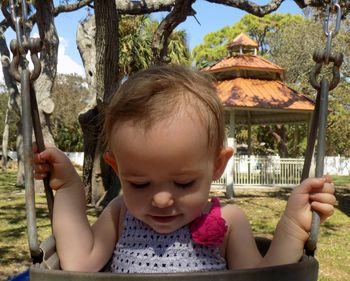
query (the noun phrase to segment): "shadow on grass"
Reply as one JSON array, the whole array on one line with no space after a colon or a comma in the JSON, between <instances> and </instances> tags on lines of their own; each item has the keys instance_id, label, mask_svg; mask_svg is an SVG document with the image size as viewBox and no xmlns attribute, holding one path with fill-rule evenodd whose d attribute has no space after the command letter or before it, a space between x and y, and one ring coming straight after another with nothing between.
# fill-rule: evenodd
<instances>
[{"instance_id":1,"label":"shadow on grass","mask_svg":"<svg viewBox=\"0 0 350 281\"><path fill-rule=\"evenodd\" d=\"M253 191L249 193L247 192L242 194L238 193L235 196L235 198L247 199L250 198L276 198L285 201L287 201L290 195L291 189L283 188L280 189L271 191L259 191L257 192ZM335 207L338 209L342 212L349 217L350 217L350 187L336 187L336 191L335 195L338 202L337 206Z\"/></svg>"},{"instance_id":2,"label":"shadow on grass","mask_svg":"<svg viewBox=\"0 0 350 281\"><path fill-rule=\"evenodd\" d=\"M345 188L346 187L339 187L341 188L336 188L336 195L335 193L338 203L338 204L337 208L349 217L350 217L350 189L349 187Z\"/></svg>"}]
</instances>

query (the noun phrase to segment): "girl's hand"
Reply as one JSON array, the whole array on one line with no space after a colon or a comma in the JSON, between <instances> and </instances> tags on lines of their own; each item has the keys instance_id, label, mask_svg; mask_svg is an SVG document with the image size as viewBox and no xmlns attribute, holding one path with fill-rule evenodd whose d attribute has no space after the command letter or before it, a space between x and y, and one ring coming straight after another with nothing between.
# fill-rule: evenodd
<instances>
[{"instance_id":1,"label":"girl's hand","mask_svg":"<svg viewBox=\"0 0 350 281\"><path fill-rule=\"evenodd\" d=\"M284 216L286 216L290 222L296 224L296 226L307 233L311 230L312 210L315 210L319 214L321 222L323 222L334 213L334 206L336 203L336 199L334 195L335 191L331 176L324 176L320 178L309 178L305 180L298 186L294 189L288 201Z\"/></svg>"},{"instance_id":2,"label":"girl's hand","mask_svg":"<svg viewBox=\"0 0 350 281\"><path fill-rule=\"evenodd\" d=\"M50 187L55 190L57 190L63 187L71 185L77 181L81 181L79 176L76 171L68 157L60 150L52 145L47 144L45 150L39 153L36 145L33 146L34 177L36 179L42 179L50 175Z\"/></svg>"}]
</instances>

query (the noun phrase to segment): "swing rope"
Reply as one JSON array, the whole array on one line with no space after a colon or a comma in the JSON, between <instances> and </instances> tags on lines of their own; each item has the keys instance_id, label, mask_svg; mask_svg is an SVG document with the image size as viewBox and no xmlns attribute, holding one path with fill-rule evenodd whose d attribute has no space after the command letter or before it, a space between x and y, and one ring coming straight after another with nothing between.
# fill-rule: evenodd
<instances>
[{"instance_id":1,"label":"swing rope","mask_svg":"<svg viewBox=\"0 0 350 281\"><path fill-rule=\"evenodd\" d=\"M16 38L10 42L10 48L13 55L13 59L10 66L10 72L14 79L21 83L21 89L22 113L21 117L23 140L23 156L25 183L25 191L27 222L28 240L31 257L34 264L42 262L43 258L43 254L39 246L36 223L35 198L35 191L33 175L32 142L32 133L33 129L39 153L45 149L44 141L41 126L38 107L33 83L39 76L41 72L41 64L38 55L42 48L42 44L40 38L29 38L28 28L26 26L28 20L27 15L27 5L25 0L22 0L20 6L12 0L10 2L11 16L15 26ZM44 178L44 185L49 215L52 224L53 202L54 198L52 190L49 185L49 178ZM26 56L29 51L34 68L31 72L29 69ZM21 11L18 10L21 6ZM19 16L17 12L22 15Z\"/></svg>"},{"instance_id":2,"label":"swing rope","mask_svg":"<svg viewBox=\"0 0 350 281\"><path fill-rule=\"evenodd\" d=\"M316 63L310 73L309 81L312 86L317 92L315 108L309 133L301 181L309 177L310 168L317 135L316 164L315 177L321 177L324 173L324 163L326 144L326 135L328 108L328 97L329 91L333 90L338 84L340 80L340 67L343 61L343 54L340 53L332 54L331 50L332 44L332 40L340 30L340 26L342 13L341 8L339 4L339 0L333 0L326 6L324 22L324 30L327 40L325 49L321 51L316 50L313 55L313 59ZM305 247L305 252L307 256L314 256L319 233L320 223L320 218L316 211L312 211L312 221L310 235ZM331 81L324 77L318 83L317 79L321 71L323 66L327 66L329 63L333 63L332 73L333 75ZM329 24L332 11L336 14L335 25L334 31L329 31Z\"/></svg>"}]
</instances>

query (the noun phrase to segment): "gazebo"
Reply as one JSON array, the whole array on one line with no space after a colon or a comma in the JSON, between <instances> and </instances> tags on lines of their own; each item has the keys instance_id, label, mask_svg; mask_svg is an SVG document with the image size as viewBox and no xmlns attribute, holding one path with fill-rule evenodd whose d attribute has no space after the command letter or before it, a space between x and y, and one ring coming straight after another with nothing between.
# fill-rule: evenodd
<instances>
[{"instance_id":1,"label":"gazebo","mask_svg":"<svg viewBox=\"0 0 350 281\"><path fill-rule=\"evenodd\" d=\"M217 82L218 94L225 108L226 120L229 127L228 141L230 146L235 146L234 138L235 130L235 125L244 125L248 126L249 140L251 133L251 126L254 125L292 123L309 123L311 119L314 108L314 102L303 94L296 91L283 83L284 75L284 69L260 56L257 53L258 44L242 32L227 46L228 52L228 56L220 61L202 70L216 76ZM233 163L228 169L226 185L228 194L230 189L233 189ZM250 154L250 139L248 145L248 157Z\"/></svg>"}]
</instances>

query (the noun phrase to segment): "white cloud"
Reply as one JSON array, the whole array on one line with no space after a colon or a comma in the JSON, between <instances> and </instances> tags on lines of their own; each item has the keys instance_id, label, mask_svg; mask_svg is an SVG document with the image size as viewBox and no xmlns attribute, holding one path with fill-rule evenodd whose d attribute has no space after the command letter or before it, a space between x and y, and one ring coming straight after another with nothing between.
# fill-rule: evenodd
<instances>
[{"instance_id":1,"label":"white cloud","mask_svg":"<svg viewBox=\"0 0 350 281\"><path fill-rule=\"evenodd\" d=\"M58 52L58 64L57 69L58 73L64 74L68 74L75 73L81 76L85 77L85 73L84 69L81 64L80 64L73 60L70 56L66 54L66 49L68 45L68 41L61 37L59 38L60 42Z\"/></svg>"}]
</instances>

